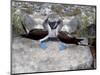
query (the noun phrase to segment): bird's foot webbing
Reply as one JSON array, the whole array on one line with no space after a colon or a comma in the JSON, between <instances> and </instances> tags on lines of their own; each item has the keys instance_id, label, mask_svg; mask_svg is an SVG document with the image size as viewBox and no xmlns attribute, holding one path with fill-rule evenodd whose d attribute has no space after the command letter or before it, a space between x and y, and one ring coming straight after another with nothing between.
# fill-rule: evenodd
<instances>
[{"instance_id":1,"label":"bird's foot webbing","mask_svg":"<svg viewBox=\"0 0 100 75\"><path fill-rule=\"evenodd\" d=\"M45 49L47 48L46 43L47 42L40 42L39 45L40 48Z\"/></svg>"},{"instance_id":2,"label":"bird's foot webbing","mask_svg":"<svg viewBox=\"0 0 100 75\"><path fill-rule=\"evenodd\" d=\"M65 43L60 42L59 45L59 50L62 51L67 48L67 43L65 46Z\"/></svg>"}]
</instances>

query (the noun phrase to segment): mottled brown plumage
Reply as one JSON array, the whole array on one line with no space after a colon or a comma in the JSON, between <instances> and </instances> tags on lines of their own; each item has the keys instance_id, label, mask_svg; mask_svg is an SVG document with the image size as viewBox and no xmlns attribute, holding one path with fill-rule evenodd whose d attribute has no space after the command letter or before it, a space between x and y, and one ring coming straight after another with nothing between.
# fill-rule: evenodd
<instances>
[{"instance_id":1,"label":"mottled brown plumage","mask_svg":"<svg viewBox=\"0 0 100 75\"><path fill-rule=\"evenodd\" d=\"M84 39L78 39L75 37L69 37L67 33L65 32L61 32L63 31L59 32L58 36L59 40L65 43L70 44L74 44L78 45L79 42L83 40Z\"/></svg>"},{"instance_id":2,"label":"mottled brown plumage","mask_svg":"<svg viewBox=\"0 0 100 75\"><path fill-rule=\"evenodd\" d=\"M27 38L35 40L39 40L45 37L48 33L48 32L42 29L35 29L31 30L28 34L23 34L20 36Z\"/></svg>"}]
</instances>

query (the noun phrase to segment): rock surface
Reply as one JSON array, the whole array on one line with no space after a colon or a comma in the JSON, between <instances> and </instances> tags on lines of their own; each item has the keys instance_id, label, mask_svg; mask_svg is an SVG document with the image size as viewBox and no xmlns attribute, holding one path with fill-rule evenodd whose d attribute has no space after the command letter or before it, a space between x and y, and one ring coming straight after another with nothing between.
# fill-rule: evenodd
<instances>
[{"instance_id":1,"label":"rock surface","mask_svg":"<svg viewBox=\"0 0 100 75\"><path fill-rule=\"evenodd\" d=\"M13 41L12 39L12 73L20 73L37 72L53 71L70 70L86 69L90 69L91 67L92 62L93 60L92 55L90 51L89 47L85 46L69 45L65 50L61 51L60 52L58 45L59 47L59 42L57 41L53 41L47 42L47 49L44 50L38 47L38 42L36 41L24 38L16 37L16 39L15 37ZM85 43L88 43L86 42L88 41L84 40Z\"/></svg>"}]
</instances>

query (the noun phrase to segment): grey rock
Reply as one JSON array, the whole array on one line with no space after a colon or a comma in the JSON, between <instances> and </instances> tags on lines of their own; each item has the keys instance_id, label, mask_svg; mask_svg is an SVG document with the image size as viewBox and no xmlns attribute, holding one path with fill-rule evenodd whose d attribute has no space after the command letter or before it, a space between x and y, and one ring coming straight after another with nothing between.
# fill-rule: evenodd
<instances>
[{"instance_id":1,"label":"grey rock","mask_svg":"<svg viewBox=\"0 0 100 75\"><path fill-rule=\"evenodd\" d=\"M39 45L38 41L28 39L17 37L12 41L12 73L20 73L35 72L39 72L52 71L69 70L87 69L91 68L91 65L93 60L89 47L83 46L72 45L72 44L68 46L65 50L61 51L60 51L58 47L59 43L58 41L51 41L47 42L47 48L44 50L40 48L39 49L38 43ZM87 40L82 41L85 43L87 43Z\"/></svg>"}]
</instances>

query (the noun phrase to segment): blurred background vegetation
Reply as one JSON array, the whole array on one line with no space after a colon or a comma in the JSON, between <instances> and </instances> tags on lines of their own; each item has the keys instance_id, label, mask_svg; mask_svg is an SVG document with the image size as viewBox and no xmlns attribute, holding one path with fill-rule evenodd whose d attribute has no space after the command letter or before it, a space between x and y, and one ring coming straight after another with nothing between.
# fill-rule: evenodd
<instances>
[{"instance_id":1,"label":"blurred background vegetation","mask_svg":"<svg viewBox=\"0 0 100 75\"><path fill-rule=\"evenodd\" d=\"M24 33L24 31L22 27L21 21L21 17L18 15L13 13L13 10L12 12L11 19L12 23L11 21L12 27L12 33L14 36Z\"/></svg>"}]
</instances>

